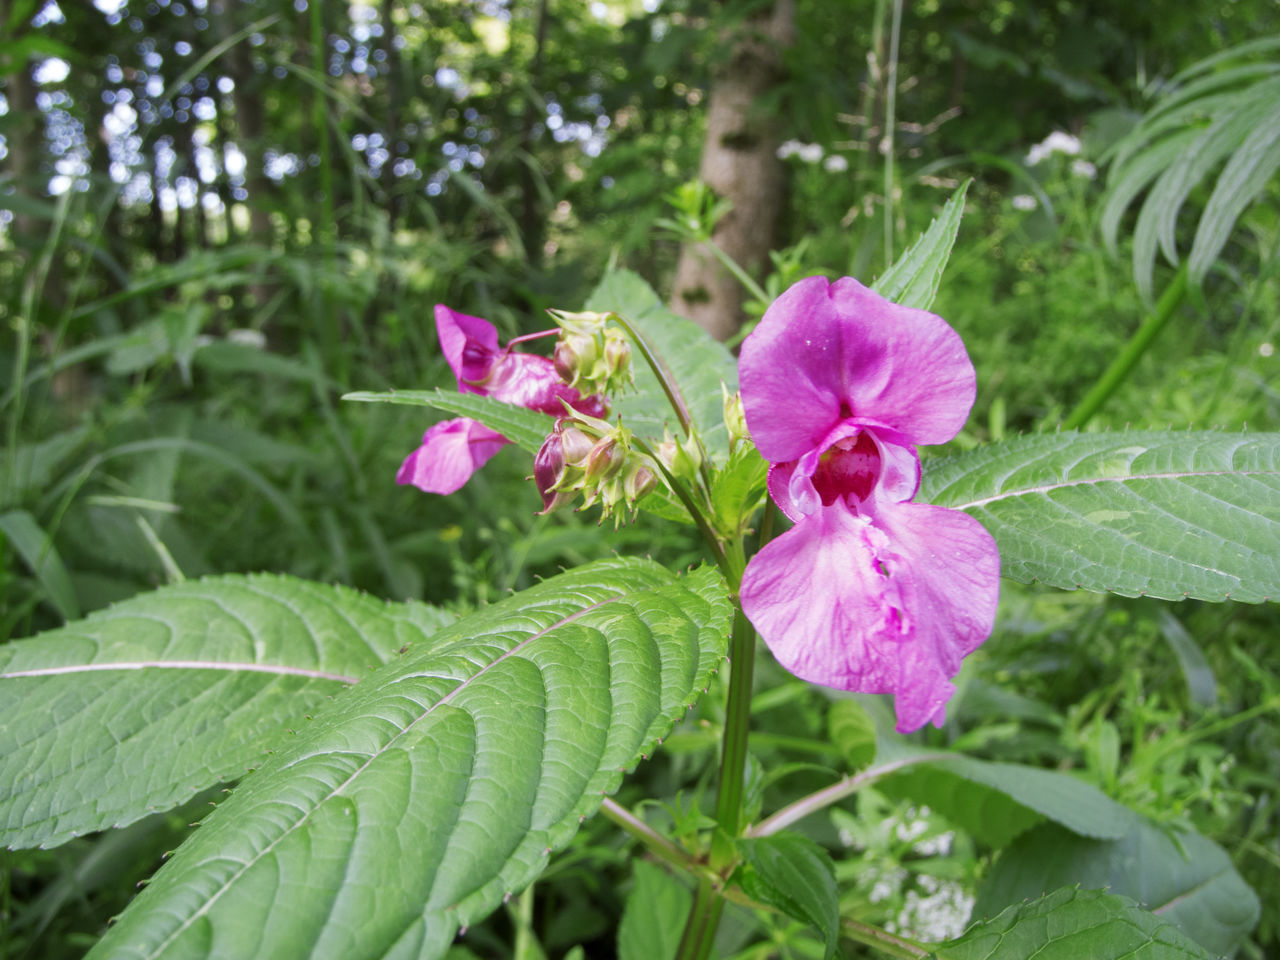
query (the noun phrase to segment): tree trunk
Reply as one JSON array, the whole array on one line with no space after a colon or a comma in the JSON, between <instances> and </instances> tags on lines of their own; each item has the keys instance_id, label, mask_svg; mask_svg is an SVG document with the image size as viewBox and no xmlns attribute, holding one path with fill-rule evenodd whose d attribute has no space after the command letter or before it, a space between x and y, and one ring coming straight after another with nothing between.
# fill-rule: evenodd
<instances>
[{"instance_id":1,"label":"tree trunk","mask_svg":"<svg viewBox=\"0 0 1280 960\"><path fill-rule=\"evenodd\" d=\"M757 107L761 96L776 88L784 77L781 52L792 42L794 33L794 0L775 0L739 25L732 40L732 53L714 75L709 96L706 139L698 177L734 206L717 226L712 238L723 251L750 273L758 273L773 248L784 196L785 170L776 153L779 146L776 120ZM738 281L705 250L687 243L680 253L673 290L673 308L724 341L741 326L744 292Z\"/></svg>"}]
</instances>

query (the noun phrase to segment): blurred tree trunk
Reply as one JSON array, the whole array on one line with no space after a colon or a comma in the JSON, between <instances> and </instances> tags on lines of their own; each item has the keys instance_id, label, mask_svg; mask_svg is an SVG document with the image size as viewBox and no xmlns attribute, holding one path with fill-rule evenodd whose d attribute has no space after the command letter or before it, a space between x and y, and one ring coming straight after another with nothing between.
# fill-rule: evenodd
<instances>
[{"instance_id":1,"label":"blurred tree trunk","mask_svg":"<svg viewBox=\"0 0 1280 960\"><path fill-rule=\"evenodd\" d=\"M699 175L718 195L732 201L732 210L718 223L712 238L733 259L752 274L758 273L774 246L784 194L785 170L776 153L779 146L776 120L758 107L759 99L777 87L785 77L782 54L794 38L794 0L772 0L738 25L727 39L732 51L713 76L708 104L707 129ZM706 250L686 243L681 252L673 288L673 308L724 341L741 326L744 292L740 284Z\"/></svg>"}]
</instances>

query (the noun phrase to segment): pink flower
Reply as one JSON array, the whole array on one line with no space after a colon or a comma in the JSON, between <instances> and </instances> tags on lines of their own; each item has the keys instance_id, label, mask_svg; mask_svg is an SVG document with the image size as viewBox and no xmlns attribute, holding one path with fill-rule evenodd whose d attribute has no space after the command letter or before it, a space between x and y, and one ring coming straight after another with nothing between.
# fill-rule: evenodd
<instances>
[{"instance_id":1,"label":"pink flower","mask_svg":"<svg viewBox=\"0 0 1280 960\"><path fill-rule=\"evenodd\" d=\"M891 303L849 277L833 283L817 276L797 283L776 300L741 348L741 393L748 427L761 454L771 463L768 482L772 498L796 526L768 544L749 563L740 586L743 609L782 665L802 679L845 690L894 694L900 733L943 721L962 658L979 646L992 630L998 597L999 559L994 541L978 521L959 511L911 502L920 482L920 462L914 445L949 441L963 426L975 397L975 374L960 338L939 316Z\"/></svg>"},{"instance_id":2,"label":"pink flower","mask_svg":"<svg viewBox=\"0 0 1280 960\"><path fill-rule=\"evenodd\" d=\"M442 349L455 376L460 392L480 394L555 416L565 413L561 399L590 416L606 416L607 404L599 394L584 398L560 379L550 358L511 350L517 340L500 349L496 327L484 320L454 311L441 303L435 306L436 325ZM457 418L436 424L424 434L421 446L408 456L397 472L397 484L410 484L430 493L449 494L461 488L473 473L510 441L495 431L470 418Z\"/></svg>"}]
</instances>

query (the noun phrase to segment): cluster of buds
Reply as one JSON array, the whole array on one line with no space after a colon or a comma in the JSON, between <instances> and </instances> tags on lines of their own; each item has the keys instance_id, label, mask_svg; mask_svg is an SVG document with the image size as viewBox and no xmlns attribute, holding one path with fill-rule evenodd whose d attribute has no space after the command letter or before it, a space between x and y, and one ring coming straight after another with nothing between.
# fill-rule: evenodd
<instances>
[{"instance_id":1,"label":"cluster of buds","mask_svg":"<svg viewBox=\"0 0 1280 960\"><path fill-rule=\"evenodd\" d=\"M575 313L553 310L551 314L562 330L554 352L555 369L564 382L584 395L593 394L612 395L632 382L630 342L620 327L609 322L616 315L589 312Z\"/></svg>"},{"instance_id":2,"label":"cluster of buds","mask_svg":"<svg viewBox=\"0 0 1280 960\"><path fill-rule=\"evenodd\" d=\"M631 431L577 412L558 420L535 457L533 476L543 500L545 513L573 500L579 492L584 496L584 507L600 502L603 516L608 517L620 504L635 510L637 501L655 488L656 478L649 468L631 456Z\"/></svg>"}]
</instances>

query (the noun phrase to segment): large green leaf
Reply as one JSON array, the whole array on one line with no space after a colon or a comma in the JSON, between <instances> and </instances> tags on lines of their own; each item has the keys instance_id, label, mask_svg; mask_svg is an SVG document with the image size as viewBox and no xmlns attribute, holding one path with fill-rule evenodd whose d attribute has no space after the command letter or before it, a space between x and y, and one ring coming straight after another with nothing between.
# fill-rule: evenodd
<instances>
[{"instance_id":1,"label":"large green leaf","mask_svg":"<svg viewBox=\"0 0 1280 960\"><path fill-rule=\"evenodd\" d=\"M509 440L528 452L536 454L553 425L553 419L545 414L500 401L489 396L438 389L428 391L353 392L344 395L341 399L349 401L400 404L430 407L459 416L472 418L501 433Z\"/></svg>"},{"instance_id":2,"label":"large green leaf","mask_svg":"<svg viewBox=\"0 0 1280 960\"><path fill-rule=\"evenodd\" d=\"M970 928L962 937L937 949L930 957L939 960L1082 960L1209 960L1209 954L1167 922L1142 909L1130 899L1099 890L1064 888L1025 903L1007 908L995 918Z\"/></svg>"},{"instance_id":3,"label":"large green leaf","mask_svg":"<svg viewBox=\"0 0 1280 960\"><path fill-rule=\"evenodd\" d=\"M626 269L609 272L589 297L584 309L599 312L615 311L631 324L655 349L677 383L692 418L713 458L722 459L728 455L728 435L723 420L721 382L731 391L737 390L737 367L731 354L697 325L672 313L642 278ZM611 398L614 411L625 425L642 437L662 437L664 424L678 435L680 426L656 377L636 350L632 359L635 387Z\"/></svg>"},{"instance_id":4,"label":"large green leaf","mask_svg":"<svg viewBox=\"0 0 1280 960\"><path fill-rule=\"evenodd\" d=\"M890 795L906 797L930 807L990 846L1001 847L1046 818L1084 836L1114 839L1122 836L1133 826L1133 813L1094 787L1067 774L1018 764L985 761L959 756L910 766L882 781L879 788Z\"/></svg>"},{"instance_id":5,"label":"large green leaf","mask_svg":"<svg viewBox=\"0 0 1280 960\"><path fill-rule=\"evenodd\" d=\"M1072 432L1027 436L927 463L920 499L963 510L980 520L998 541L1004 575L1023 582L1042 581L1053 586L1173 599L1264 601L1280 597L1280 434L1138 431L1118 433L1080 434Z\"/></svg>"},{"instance_id":6,"label":"large green leaf","mask_svg":"<svg viewBox=\"0 0 1280 960\"><path fill-rule=\"evenodd\" d=\"M1229 955L1259 920L1259 900L1235 869L1228 854L1206 837L1188 830L1169 833L1136 815L1131 828L1123 838L1109 841L1080 838L1052 824L1045 824L1022 836L1003 853L979 889L973 916L992 915L1011 903L1063 886L1105 887L1115 893L1130 897L1177 927L1217 957Z\"/></svg>"},{"instance_id":7,"label":"large green leaf","mask_svg":"<svg viewBox=\"0 0 1280 960\"><path fill-rule=\"evenodd\" d=\"M651 561L618 559L581 567L492 606L437 634L429 650L412 650L351 688L237 790L179 850L91 953L92 957L408 958L441 956L459 928L480 918L535 877L641 756L652 750L694 700L722 661L732 612L723 582L710 567L679 577Z\"/></svg>"},{"instance_id":8,"label":"large green leaf","mask_svg":"<svg viewBox=\"0 0 1280 960\"><path fill-rule=\"evenodd\" d=\"M926 232L882 275L871 285L873 289L888 299L905 306L926 310L933 302L957 235L964 209L965 197L971 180L966 180L955 192Z\"/></svg>"},{"instance_id":9,"label":"large green leaf","mask_svg":"<svg viewBox=\"0 0 1280 960\"><path fill-rule=\"evenodd\" d=\"M240 778L341 691L408 644L419 645L452 617L421 604L385 604L351 590L287 577L259 575L222 577L167 587L129 600L63 628L0 646L0 784L0 843L11 847L58 844L77 835L130 823L150 813L175 806L207 786Z\"/></svg>"}]
</instances>

